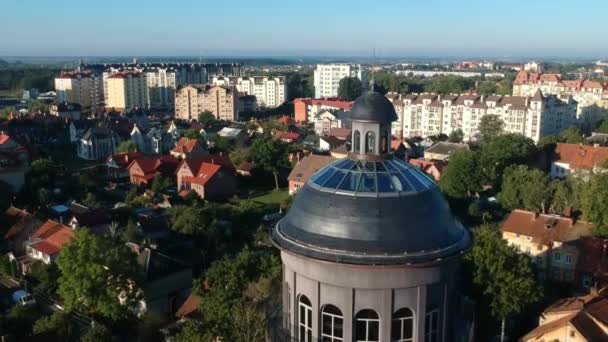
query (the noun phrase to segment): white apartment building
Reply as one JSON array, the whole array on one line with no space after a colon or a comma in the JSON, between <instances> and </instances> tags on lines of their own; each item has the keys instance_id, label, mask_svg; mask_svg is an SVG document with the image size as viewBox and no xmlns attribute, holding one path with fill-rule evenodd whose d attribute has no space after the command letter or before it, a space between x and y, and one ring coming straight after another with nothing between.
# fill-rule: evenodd
<instances>
[{"instance_id":1,"label":"white apartment building","mask_svg":"<svg viewBox=\"0 0 608 342\"><path fill-rule=\"evenodd\" d=\"M608 115L608 110L604 108L603 99L603 94L607 89L599 82L587 80L565 80L558 74L544 74L522 70L518 74L513 83L513 95L518 96L532 96L540 89L544 95L571 96L578 102L577 117L580 123L591 125L596 123Z\"/></svg>"},{"instance_id":2,"label":"white apartment building","mask_svg":"<svg viewBox=\"0 0 608 342\"><path fill-rule=\"evenodd\" d=\"M238 90L233 86L190 85L186 85L178 87L175 98L175 118L185 120L197 120L200 113L204 111L209 111L213 113L218 120L229 121L238 121L239 101Z\"/></svg>"},{"instance_id":3,"label":"white apartment building","mask_svg":"<svg viewBox=\"0 0 608 342\"><path fill-rule=\"evenodd\" d=\"M361 65L339 64L318 64L314 73L314 78L315 98L330 98L337 97L340 80L346 77L357 77L361 82L364 89L367 85L367 72L363 70Z\"/></svg>"},{"instance_id":4,"label":"white apartment building","mask_svg":"<svg viewBox=\"0 0 608 342\"><path fill-rule=\"evenodd\" d=\"M146 75L147 97L148 102L151 108L165 108L172 109L174 105L175 90L178 84L177 79L177 71L169 68L155 68L153 69L147 69L143 71Z\"/></svg>"},{"instance_id":5,"label":"white apartment building","mask_svg":"<svg viewBox=\"0 0 608 342\"><path fill-rule=\"evenodd\" d=\"M114 73L104 72L103 76L104 82L105 106L107 108L122 111L137 106L145 108L149 108L148 94L147 89L146 76L144 73L127 71Z\"/></svg>"},{"instance_id":6,"label":"white apartment building","mask_svg":"<svg viewBox=\"0 0 608 342\"><path fill-rule=\"evenodd\" d=\"M55 88L58 102L76 103L84 107L92 107L101 103L104 99L103 86L103 81L101 77L90 71L85 71L81 72L65 72L55 78Z\"/></svg>"},{"instance_id":7,"label":"white apartment building","mask_svg":"<svg viewBox=\"0 0 608 342\"><path fill-rule=\"evenodd\" d=\"M518 133L530 138L536 142L543 136L558 133L567 128L576 121L576 102L571 97L561 98L554 96L543 96L539 90L533 97L521 96L442 95L429 93L400 95L392 93L387 94L387 98L392 102L398 115L398 120L392 125L392 135L399 137L408 137L419 136L424 137L441 134L449 134L453 131L459 129L463 131L466 140L477 140L479 133L478 126L482 117L486 115L498 115L505 124L504 131L510 133Z\"/></svg>"},{"instance_id":8,"label":"white apartment building","mask_svg":"<svg viewBox=\"0 0 608 342\"><path fill-rule=\"evenodd\" d=\"M267 77L263 76L235 77L214 76L211 82L213 85L226 86L236 86L238 91L247 95L252 95L256 97L257 105L260 107L275 108L286 102L286 85L284 76Z\"/></svg>"}]
</instances>

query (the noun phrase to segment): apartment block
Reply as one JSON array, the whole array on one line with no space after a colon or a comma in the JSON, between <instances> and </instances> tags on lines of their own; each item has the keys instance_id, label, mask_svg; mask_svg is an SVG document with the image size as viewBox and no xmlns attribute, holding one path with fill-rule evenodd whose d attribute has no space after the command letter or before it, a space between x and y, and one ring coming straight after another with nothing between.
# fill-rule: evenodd
<instances>
[{"instance_id":1,"label":"apartment block","mask_svg":"<svg viewBox=\"0 0 608 342\"><path fill-rule=\"evenodd\" d=\"M357 77L362 82L362 86L366 88L367 78L367 72L363 70L362 65L338 64L318 64L314 73L314 78L315 98L326 98L337 97L340 80L346 77Z\"/></svg>"},{"instance_id":2,"label":"apartment block","mask_svg":"<svg viewBox=\"0 0 608 342\"><path fill-rule=\"evenodd\" d=\"M233 86L192 85L186 85L177 88L175 99L175 117L179 119L188 120L196 120L201 112L206 111L212 112L218 120L231 121L238 121L239 97L238 90Z\"/></svg>"},{"instance_id":3,"label":"apartment block","mask_svg":"<svg viewBox=\"0 0 608 342\"><path fill-rule=\"evenodd\" d=\"M510 133L518 133L537 141L543 136L558 133L572 125L576 120L576 102L570 96L545 96L539 89L533 96L492 96L470 95L440 95L432 93L414 94L400 94L390 93L386 96L393 104L398 115L398 120L392 123L392 134L397 137L429 136L441 134L449 134L453 131L458 129L462 130L466 141L477 140L479 133L478 126L483 116L488 115L498 115L505 124L504 131Z\"/></svg>"},{"instance_id":4,"label":"apartment block","mask_svg":"<svg viewBox=\"0 0 608 342\"><path fill-rule=\"evenodd\" d=\"M229 86L236 86L238 91L247 95L251 95L256 97L256 102L259 107L276 108L285 102L286 98L286 85L284 76L267 77L263 76L234 77L214 76L211 81L212 85Z\"/></svg>"},{"instance_id":5,"label":"apartment block","mask_svg":"<svg viewBox=\"0 0 608 342\"><path fill-rule=\"evenodd\" d=\"M106 108L120 111L137 106L145 108L149 108L149 103L147 94L146 79L146 75L140 72L124 71L126 72L104 73L104 83L105 105Z\"/></svg>"},{"instance_id":6,"label":"apartment block","mask_svg":"<svg viewBox=\"0 0 608 342\"><path fill-rule=\"evenodd\" d=\"M58 102L76 103L84 107L93 107L103 102L104 96L103 82L101 76L89 71L77 71L75 72L64 72L55 78L55 88Z\"/></svg>"},{"instance_id":7,"label":"apartment block","mask_svg":"<svg viewBox=\"0 0 608 342\"><path fill-rule=\"evenodd\" d=\"M553 74L534 72L530 72L523 70L517 74L513 84L513 96L532 96L539 90L546 95L570 96L578 102L577 113L577 119L581 123L589 125L593 125L608 115L608 109L604 107L604 103L608 100L608 86L599 82L588 80L564 80L560 74Z\"/></svg>"}]
</instances>

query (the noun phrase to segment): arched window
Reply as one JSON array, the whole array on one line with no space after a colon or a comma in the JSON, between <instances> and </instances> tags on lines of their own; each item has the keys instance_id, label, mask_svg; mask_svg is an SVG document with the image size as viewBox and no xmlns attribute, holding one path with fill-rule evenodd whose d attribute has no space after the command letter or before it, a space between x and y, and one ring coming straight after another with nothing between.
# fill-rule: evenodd
<instances>
[{"instance_id":1,"label":"arched window","mask_svg":"<svg viewBox=\"0 0 608 342\"><path fill-rule=\"evenodd\" d=\"M438 327L439 313L438 309L432 308L427 310L425 320L425 342L438 342Z\"/></svg>"},{"instance_id":2,"label":"arched window","mask_svg":"<svg viewBox=\"0 0 608 342\"><path fill-rule=\"evenodd\" d=\"M327 304L323 306L322 311L322 325L321 329L322 342L343 342L343 317L341 312L336 306Z\"/></svg>"},{"instance_id":3,"label":"arched window","mask_svg":"<svg viewBox=\"0 0 608 342\"><path fill-rule=\"evenodd\" d=\"M370 131L366 133L366 138L365 136L366 142L366 153L375 153L375 133Z\"/></svg>"},{"instance_id":4,"label":"arched window","mask_svg":"<svg viewBox=\"0 0 608 342\"><path fill-rule=\"evenodd\" d=\"M361 138L360 133L357 129L354 133L353 138L353 149L352 149L354 153L360 153L360 142Z\"/></svg>"},{"instance_id":5,"label":"arched window","mask_svg":"<svg viewBox=\"0 0 608 342\"><path fill-rule=\"evenodd\" d=\"M310 300L304 295L300 295L298 300L299 314L298 318L299 340L301 342L312 342L312 306Z\"/></svg>"},{"instance_id":6,"label":"arched window","mask_svg":"<svg viewBox=\"0 0 608 342\"><path fill-rule=\"evenodd\" d=\"M386 131L387 130L384 130L381 135L381 146L380 144L381 152L383 153L387 153L388 151L388 135Z\"/></svg>"},{"instance_id":7,"label":"arched window","mask_svg":"<svg viewBox=\"0 0 608 342\"><path fill-rule=\"evenodd\" d=\"M365 309L360 311L356 314L355 331L355 340L358 342L380 342L379 333L379 327L380 319L378 315L375 311L369 309Z\"/></svg>"},{"instance_id":8,"label":"arched window","mask_svg":"<svg viewBox=\"0 0 608 342\"><path fill-rule=\"evenodd\" d=\"M396 311L393 315L391 329L391 342L413 342L414 317L413 312L408 308L403 308Z\"/></svg>"}]
</instances>

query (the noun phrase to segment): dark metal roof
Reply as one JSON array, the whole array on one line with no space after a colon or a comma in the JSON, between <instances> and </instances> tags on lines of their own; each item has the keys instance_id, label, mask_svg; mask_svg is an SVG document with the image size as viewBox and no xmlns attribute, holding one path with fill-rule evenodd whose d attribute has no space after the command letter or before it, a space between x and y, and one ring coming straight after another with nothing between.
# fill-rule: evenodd
<instances>
[{"instance_id":1,"label":"dark metal roof","mask_svg":"<svg viewBox=\"0 0 608 342\"><path fill-rule=\"evenodd\" d=\"M398 118L393 105L388 99L378 92L366 92L356 99L350 112L351 119L354 120L381 122L389 123L398 119Z\"/></svg>"},{"instance_id":2,"label":"dark metal roof","mask_svg":"<svg viewBox=\"0 0 608 342\"><path fill-rule=\"evenodd\" d=\"M404 162L393 160L378 162L365 162L346 159L336 161L318 172L298 193L291 209L273 230L272 239L278 247L313 258L337 262L357 264L410 264L431 263L457 255L470 247L470 233L452 215L448 205L435 184L416 168L403 166ZM375 168L366 173L374 176L373 186L365 191L351 190L344 191L331 180L333 176L322 176L328 173L336 174L347 169L340 182L359 178L359 184L364 182L361 172L356 169L357 164L366 168ZM380 184L381 173L385 173L389 181L384 189ZM404 187L395 184L403 182Z\"/></svg>"}]
</instances>

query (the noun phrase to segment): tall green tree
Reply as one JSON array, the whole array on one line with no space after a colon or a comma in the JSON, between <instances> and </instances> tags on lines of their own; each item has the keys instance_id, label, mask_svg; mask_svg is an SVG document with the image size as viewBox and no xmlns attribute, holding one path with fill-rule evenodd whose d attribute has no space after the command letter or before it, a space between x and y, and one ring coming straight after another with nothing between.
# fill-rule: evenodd
<instances>
[{"instance_id":1,"label":"tall green tree","mask_svg":"<svg viewBox=\"0 0 608 342\"><path fill-rule=\"evenodd\" d=\"M603 237L608 237L608 211L605 205L608 201L608 173L602 172L592 174L583 189L581 199L581 208L585 219L594 223L597 235Z\"/></svg>"},{"instance_id":2,"label":"tall green tree","mask_svg":"<svg viewBox=\"0 0 608 342\"><path fill-rule=\"evenodd\" d=\"M340 80L339 84L338 93L338 97L339 97L347 101L352 101L361 95L362 91L362 87L361 82L358 78L354 77L345 77Z\"/></svg>"},{"instance_id":3,"label":"tall green tree","mask_svg":"<svg viewBox=\"0 0 608 342\"><path fill-rule=\"evenodd\" d=\"M118 145L117 150L120 153L133 152L137 151L137 144L132 140L127 140L122 142Z\"/></svg>"},{"instance_id":4,"label":"tall green tree","mask_svg":"<svg viewBox=\"0 0 608 342\"><path fill-rule=\"evenodd\" d=\"M484 225L473 230L474 238L473 248L465 255L465 260L472 265L473 273L473 282L478 286L485 296L490 297L490 307L492 315L501 321L501 340L504 340L505 322L508 317L521 312L529 305L541 299L542 295L542 288L536 283L534 274L529 256L517 252L502 239L499 228L494 226Z\"/></svg>"},{"instance_id":5,"label":"tall green tree","mask_svg":"<svg viewBox=\"0 0 608 342\"><path fill-rule=\"evenodd\" d=\"M536 148L532 140L519 134L502 134L488 141L482 145L480 152L480 164L484 175L487 182L497 185L499 185L504 169L508 166L515 164L525 164L535 155Z\"/></svg>"},{"instance_id":6,"label":"tall green tree","mask_svg":"<svg viewBox=\"0 0 608 342\"><path fill-rule=\"evenodd\" d=\"M468 198L482 190L482 181L483 179L479 163L478 156L475 152L469 151L460 151L453 154L450 158L450 160L445 172L442 176L439 184L442 191L450 197L459 198Z\"/></svg>"},{"instance_id":7,"label":"tall green tree","mask_svg":"<svg viewBox=\"0 0 608 342\"><path fill-rule=\"evenodd\" d=\"M91 315L116 321L124 320L132 318L133 308L137 307L142 296L138 284L141 277L135 254L129 248L122 244L117 244L109 237L95 235L86 228L82 228L75 231L75 236L70 243L63 248L57 260L57 265L60 272L58 294L63 299L64 305L68 311L75 310Z\"/></svg>"},{"instance_id":8,"label":"tall green tree","mask_svg":"<svg viewBox=\"0 0 608 342\"><path fill-rule=\"evenodd\" d=\"M79 328L70 317L68 313L61 311L55 311L52 315L44 317L36 321L33 327L33 333L36 335L46 333L53 333L60 337L62 341L79 341L78 334Z\"/></svg>"},{"instance_id":9,"label":"tall green tree","mask_svg":"<svg viewBox=\"0 0 608 342\"><path fill-rule=\"evenodd\" d=\"M215 115L210 111L202 111L198 116L198 122L205 127L208 127L212 125L217 121Z\"/></svg>"},{"instance_id":10,"label":"tall green tree","mask_svg":"<svg viewBox=\"0 0 608 342\"><path fill-rule=\"evenodd\" d=\"M498 115L489 114L482 117L480 121L478 127L482 141L486 142L502 134L504 129L505 124L502 120Z\"/></svg>"},{"instance_id":11,"label":"tall green tree","mask_svg":"<svg viewBox=\"0 0 608 342\"><path fill-rule=\"evenodd\" d=\"M279 189L279 183L278 176L281 169L289 167L289 162L287 156L287 145L281 142L280 140L267 137L267 138L255 140L250 149L250 157L257 167L264 169L264 170L273 174L275 182L275 188Z\"/></svg>"},{"instance_id":12,"label":"tall green tree","mask_svg":"<svg viewBox=\"0 0 608 342\"><path fill-rule=\"evenodd\" d=\"M524 165L514 165L506 169L503 176L502 189L498 196L499 203L504 207L511 210L516 209L524 209L544 213L549 209L552 197L552 189L549 178L543 171L536 169L529 169Z\"/></svg>"},{"instance_id":13,"label":"tall green tree","mask_svg":"<svg viewBox=\"0 0 608 342\"><path fill-rule=\"evenodd\" d=\"M463 141L464 137L464 132L460 129L456 129L451 132L448 137L448 141L452 143L460 143Z\"/></svg>"},{"instance_id":14,"label":"tall green tree","mask_svg":"<svg viewBox=\"0 0 608 342\"><path fill-rule=\"evenodd\" d=\"M607 119L603 119L600 124L596 130L595 131L595 132L608 134L608 121Z\"/></svg>"},{"instance_id":15,"label":"tall green tree","mask_svg":"<svg viewBox=\"0 0 608 342\"><path fill-rule=\"evenodd\" d=\"M580 128L574 126L567 129L559 134L560 140L562 142L570 144L577 144L584 143L585 141L583 134Z\"/></svg>"}]
</instances>

